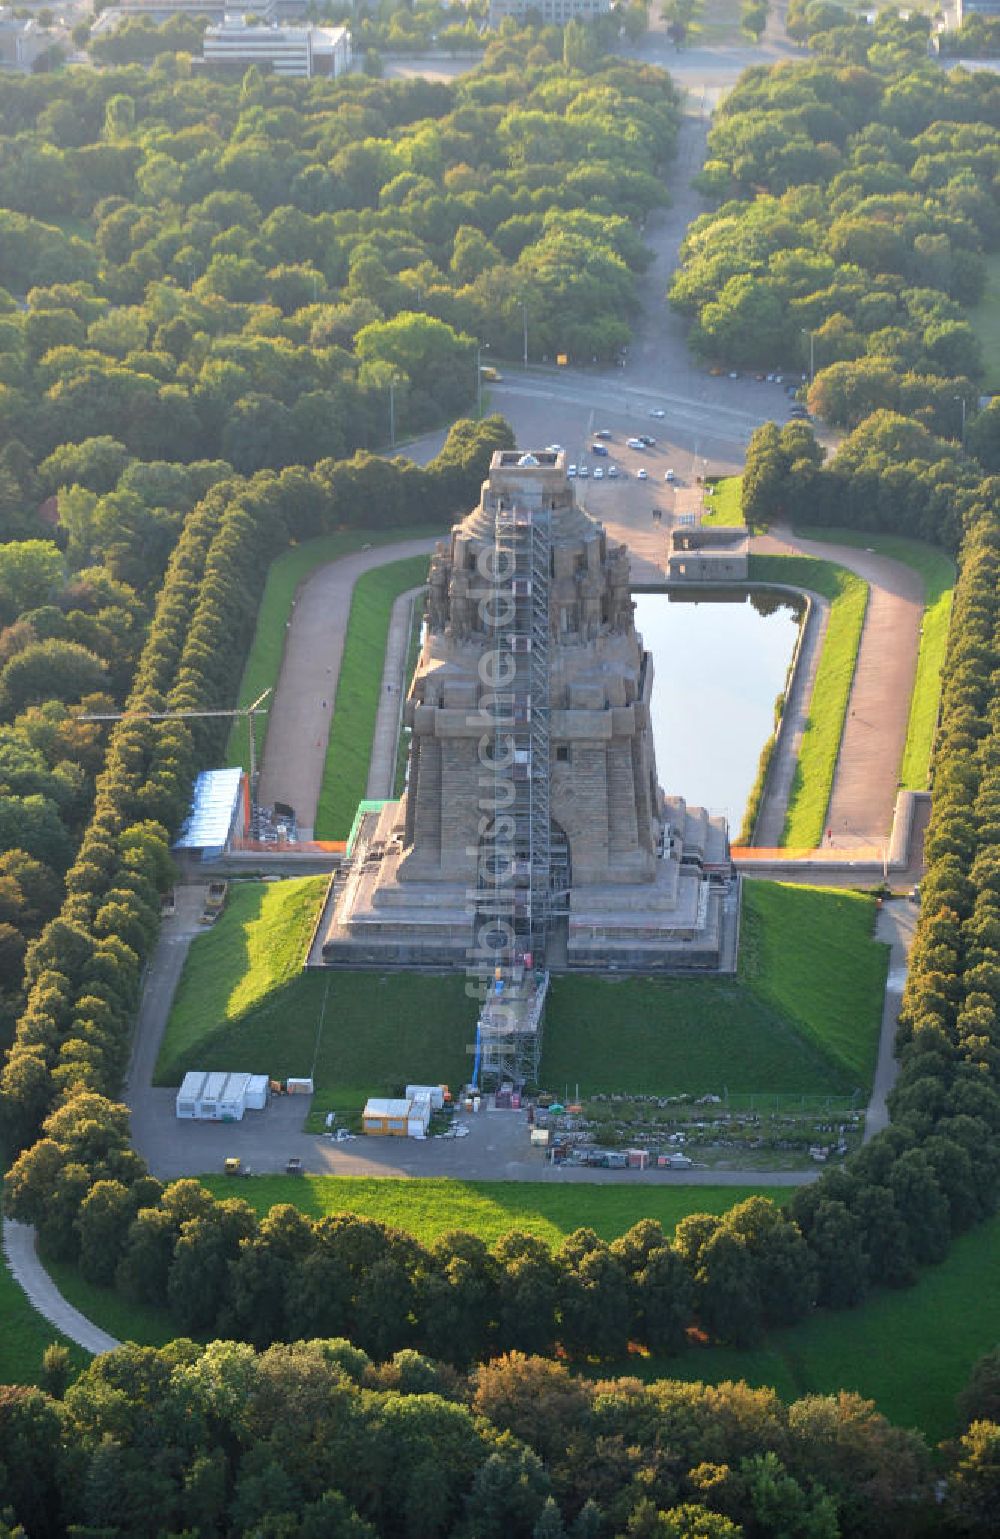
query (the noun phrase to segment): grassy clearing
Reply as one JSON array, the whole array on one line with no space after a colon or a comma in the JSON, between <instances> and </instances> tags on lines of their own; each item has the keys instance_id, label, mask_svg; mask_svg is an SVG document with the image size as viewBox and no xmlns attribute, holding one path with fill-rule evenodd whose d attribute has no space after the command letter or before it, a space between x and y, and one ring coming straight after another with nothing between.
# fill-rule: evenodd
<instances>
[{"instance_id":1,"label":"grassy clearing","mask_svg":"<svg viewBox=\"0 0 1000 1539\"><path fill-rule=\"evenodd\" d=\"M983 299L969 314L968 318L980 343L984 362L983 389L988 392L1000 391L1000 255L994 254L984 258L986 270L986 284Z\"/></svg>"},{"instance_id":2,"label":"grassy clearing","mask_svg":"<svg viewBox=\"0 0 1000 1539\"><path fill-rule=\"evenodd\" d=\"M868 585L859 577L834 563L803 557L753 555L750 561L750 576L752 580L784 583L821 593L831 601L830 618L814 684L810 710L795 771L781 841L782 846L813 848L821 842L867 603Z\"/></svg>"},{"instance_id":3,"label":"grassy clearing","mask_svg":"<svg viewBox=\"0 0 1000 1539\"><path fill-rule=\"evenodd\" d=\"M379 546L405 539L429 537L442 532L439 525L371 532L363 529L338 532L305 542L288 550L271 564L257 618L256 630L239 689L238 705L248 705L267 688L277 684L284 649L286 626L298 586L318 567L355 552L367 544ZM227 741L226 763L248 769L248 747L246 722L240 719L234 722ZM259 748L263 751L263 736Z\"/></svg>"},{"instance_id":4,"label":"grassy clearing","mask_svg":"<svg viewBox=\"0 0 1000 1539\"><path fill-rule=\"evenodd\" d=\"M357 808L365 794L392 606L398 595L426 581L428 561L426 555L395 562L364 574L355 585L334 705L334 710L316 816L315 832L318 839L342 839L348 836Z\"/></svg>"},{"instance_id":5,"label":"grassy clearing","mask_svg":"<svg viewBox=\"0 0 1000 1539\"><path fill-rule=\"evenodd\" d=\"M589 1226L609 1242L643 1218L659 1219L668 1235L680 1220L693 1212L722 1213L735 1203L758 1192L780 1203L788 1197L786 1188L717 1186L675 1187L614 1186L523 1182L465 1182L441 1178L408 1180L342 1177L288 1177L256 1176L240 1194L262 1215L274 1204L288 1202L315 1218L331 1213L349 1212L372 1218L410 1233L426 1245L453 1228L474 1232L490 1245L514 1228L535 1234L553 1248L578 1227ZM231 1195L232 1183L213 1175L202 1179L204 1185L220 1196Z\"/></svg>"},{"instance_id":6,"label":"grassy clearing","mask_svg":"<svg viewBox=\"0 0 1000 1539\"><path fill-rule=\"evenodd\" d=\"M90 1361L90 1354L69 1341L34 1309L8 1269L4 1260L0 1257L0 1384L36 1384L40 1382L43 1352L52 1342L59 1342L68 1347L75 1370L79 1371Z\"/></svg>"},{"instance_id":7,"label":"grassy clearing","mask_svg":"<svg viewBox=\"0 0 1000 1539\"><path fill-rule=\"evenodd\" d=\"M700 521L703 526L729 526L744 527L745 523L741 508L741 475L721 478L715 482L713 495L705 500L705 510Z\"/></svg>"},{"instance_id":8,"label":"grassy clearing","mask_svg":"<svg viewBox=\"0 0 1000 1539\"><path fill-rule=\"evenodd\" d=\"M922 790L928 786L929 765L939 706L941 672L945 656L956 572L955 563L945 552L924 542L894 535L870 534L839 528L802 530L808 538L866 548L904 563L919 574L924 584L924 615L900 781L905 789Z\"/></svg>"},{"instance_id":9,"label":"grassy clearing","mask_svg":"<svg viewBox=\"0 0 1000 1539\"><path fill-rule=\"evenodd\" d=\"M874 900L862 895L754 881L744 885L743 939L739 975L732 979L609 980L562 977L554 982L547 1018L541 1077L548 1088L583 1095L616 1092L668 1094L848 1094L871 1083L887 965L887 947L873 940Z\"/></svg>"},{"instance_id":10,"label":"grassy clearing","mask_svg":"<svg viewBox=\"0 0 1000 1539\"><path fill-rule=\"evenodd\" d=\"M803 1323L773 1334L757 1349L742 1351L713 1348L670 1359L649 1359L638 1369L635 1358L620 1366L645 1378L669 1377L716 1382L726 1379L745 1379L752 1385L773 1385L784 1399L848 1388L876 1401L878 1408L897 1425L918 1427L934 1443L956 1432L954 1401L976 1358L996 1345L1000 1300L1000 1219L995 1218L955 1241L944 1264L924 1272L916 1286L900 1292L880 1291L858 1311L818 1313Z\"/></svg>"}]
</instances>

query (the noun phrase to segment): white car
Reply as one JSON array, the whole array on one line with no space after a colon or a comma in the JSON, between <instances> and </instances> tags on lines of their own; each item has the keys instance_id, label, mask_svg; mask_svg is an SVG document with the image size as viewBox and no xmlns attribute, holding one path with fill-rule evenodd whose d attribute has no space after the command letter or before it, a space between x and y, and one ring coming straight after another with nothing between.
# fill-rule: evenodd
<instances>
[{"instance_id":1,"label":"white car","mask_svg":"<svg viewBox=\"0 0 1000 1539\"><path fill-rule=\"evenodd\" d=\"M577 467L574 463L567 467L567 477L571 479L576 478L577 474Z\"/></svg>"},{"instance_id":2,"label":"white car","mask_svg":"<svg viewBox=\"0 0 1000 1539\"><path fill-rule=\"evenodd\" d=\"M604 470L600 467L595 467L593 474L593 479L598 480L602 480L604 477Z\"/></svg>"},{"instance_id":3,"label":"white car","mask_svg":"<svg viewBox=\"0 0 1000 1539\"><path fill-rule=\"evenodd\" d=\"M615 464L611 464L608 468L607 473L608 478L612 479L616 479L619 474L618 468Z\"/></svg>"},{"instance_id":4,"label":"white car","mask_svg":"<svg viewBox=\"0 0 1000 1539\"><path fill-rule=\"evenodd\" d=\"M589 474L589 470L587 464L581 464L578 468L577 474L579 478L588 478Z\"/></svg>"},{"instance_id":5,"label":"white car","mask_svg":"<svg viewBox=\"0 0 1000 1539\"><path fill-rule=\"evenodd\" d=\"M666 482L671 483L675 482L675 473L672 468L668 468L663 475Z\"/></svg>"},{"instance_id":6,"label":"white car","mask_svg":"<svg viewBox=\"0 0 1000 1539\"><path fill-rule=\"evenodd\" d=\"M629 437L626 442L628 448L633 449L640 449L644 446L641 439L637 437Z\"/></svg>"},{"instance_id":7,"label":"white car","mask_svg":"<svg viewBox=\"0 0 1000 1539\"><path fill-rule=\"evenodd\" d=\"M658 419L664 419L666 415L665 410L661 408L652 408L649 413L650 417Z\"/></svg>"},{"instance_id":8,"label":"white car","mask_svg":"<svg viewBox=\"0 0 1000 1539\"><path fill-rule=\"evenodd\" d=\"M637 479L642 480L648 479L648 475L647 471L643 466L637 470Z\"/></svg>"},{"instance_id":9,"label":"white car","mask_svg":"<svg viewBox=\"0 0 1000 1539\"><path fill-rule=\"evenodd\" d=\"M563 446L557 443L553 443L546 446L546 452L553 453L558 453L563 452Z\"/></svg>"}]
</instances>

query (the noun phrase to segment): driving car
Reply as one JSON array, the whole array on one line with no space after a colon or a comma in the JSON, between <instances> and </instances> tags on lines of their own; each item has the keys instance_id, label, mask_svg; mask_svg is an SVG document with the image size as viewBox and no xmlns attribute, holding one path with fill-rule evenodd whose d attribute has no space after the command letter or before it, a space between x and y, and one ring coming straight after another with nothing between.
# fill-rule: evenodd
<instances>
[{"instance_id":1,"label":"driving car","mask_svg":"<svg viewBox=\"0 0 1000 1539\"><path fill-rule=\"evenodd\" d=\"M637 479L642 480L648 479L648 474L645 468L642 467L637 470Z\"/></svg>"}]
</instances>

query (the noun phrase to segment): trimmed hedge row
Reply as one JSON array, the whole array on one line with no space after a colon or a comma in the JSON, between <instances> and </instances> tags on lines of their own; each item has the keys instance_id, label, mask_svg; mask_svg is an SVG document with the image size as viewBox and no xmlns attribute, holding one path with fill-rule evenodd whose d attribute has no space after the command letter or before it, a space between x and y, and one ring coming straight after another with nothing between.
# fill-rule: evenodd
<instances>
[{"instance_id":1,"label":"trimmed hedge row","mask_svg":"<svg viewBox=\"0 0 1000 1539\"><path fill-rule=\"evenodd\" d=\"M27 1002L0 1084L0 1136L10 1152L29 1145L49 1111L82 1091L113 1095L121 1083L144 962L158 933L159 895L173 880L168 841L186 810L194 770L221 751L225 720L153 722L126 717L114 726L96 792L94 813L66 882L66 901L26 955ZM499 418L455 425L439 458L423 470L405 461L385 462L361 455L342 467L326 461L313 472L295 470L218 483L187 518L171 559L125 709L132 712L199 709L232 698L250 640L269 561L291 540L381 513L383 523L447 519L478 486L494 449L512 443L510 431Z\"/></svg>"}]
</instances>

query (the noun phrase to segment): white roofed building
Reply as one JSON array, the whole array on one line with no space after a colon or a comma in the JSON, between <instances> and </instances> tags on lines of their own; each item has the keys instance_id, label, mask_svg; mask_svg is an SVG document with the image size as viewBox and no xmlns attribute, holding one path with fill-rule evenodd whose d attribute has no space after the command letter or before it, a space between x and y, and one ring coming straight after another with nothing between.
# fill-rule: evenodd
<instances>
[{"instance_id":1,"label":"white roofed building","mask_svg":"<svg viewBox=\"0 0 1000 1539\"><path fill-rule=\"evenodd\" d=\"M349 71L351 60L350 34L345 27L283 26L247 22L242 16L226 15L221 23L206 28L203 44L204 65L242 73L252 65L280 76L291 78L311 78L315 76L339 76Z\"/></svg>"}]
</instances>

